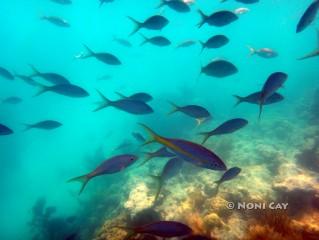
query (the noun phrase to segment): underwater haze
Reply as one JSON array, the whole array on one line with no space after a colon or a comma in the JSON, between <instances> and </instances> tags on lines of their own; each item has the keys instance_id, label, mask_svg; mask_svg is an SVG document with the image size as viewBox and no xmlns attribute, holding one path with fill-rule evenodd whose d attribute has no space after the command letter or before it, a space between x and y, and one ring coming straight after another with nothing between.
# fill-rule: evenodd
<instances>
[{"instance_id":1,"label":"underwater haze","mask_svg":"<svg viewBox=\"0 0 319 240\"><path fill-rule=\"evenodd\" d=\"M318 0L226 0L196 0L192 1L166 0L115 0L111 1L87 0L12 0L1 2L0 27L0 157L0 240L77 240L120 240L129 235L130 239L156 239L177 237L181 239L255 240L319 240L319 189L318 185L319 161L319 65ZM208 40L216 35L227 36L228 42L218 39ZM240 203L252 203L257 209L244 207ZM279 207L273 210L269 203ZM258 209L261 202L266 208Z\"/></svg>"}]
</instances>

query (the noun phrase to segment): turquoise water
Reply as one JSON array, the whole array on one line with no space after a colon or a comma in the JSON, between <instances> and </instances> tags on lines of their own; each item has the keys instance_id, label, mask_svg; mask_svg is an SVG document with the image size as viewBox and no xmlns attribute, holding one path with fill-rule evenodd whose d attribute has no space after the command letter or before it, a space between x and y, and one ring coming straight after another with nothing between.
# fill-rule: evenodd
<instances>
[{"instance_id":1,"label":"turquoise water","mask_svg":"<svg viewBox=\"0 0 319 240\"><path fill-rule=\"evenodd\" d=\"M15 95L22 98L23 102L17 105L1 104L1 122L14 130L14 134L0 137L1 166L0 171L0 207L0 239L32 239L33 234L28 223L32 218L32 207L39 197L45 197L49 206L56 206L58 217L77 216L77 226L82 223L88 225L86 216L98 218L84 233L85 239L93 239L94 233L109 216L107 209L105 215L99 216L95 206L111 197L110 205L121 208L137 180L160 168L157 164L139 168L137 164L118 174L101 177L90 182L82 195L78 196L79 185L65 183L68 179L89 172L103 160L115 155L131 152L143 157L142 151L155 150L156 146L141 148L132 136L131 132L139 132L147 136L137 122L146 123L163 136L176 137L200 142L196 133L215 127L230 118L243 117L251 123L232 141L240 141L240 136L248 140L253 131L256 141L273 142L265 132L272 134L277 131L270 123L284 121L299 127L296 135L300 135L309 124L302 113L308 110L318 83L319 70L317 58L301 61L295 60L316 48L317 44L315 23L302 33L296 35L295 28L301 15L312 1L271 0L247 5L230 0L226 2L198 0L191 8L190 13L178 13L168 8L156 9L159 1L151 0L130 1L126 0L116 0L99 8L99 1L74 0L72 5L64 6L48 1L31 0L27 1L13 0L1 2L0 26L0 65L14 73L28 75L32 73L29 63L43 72L56 72L66 77L73 83L82 87L90 93L89 97L76 99L49 93L34 98L37 89L19 80L9 81L1 77L0 99ZM234 94L244 96L261 89L268 76L275 71L285 71L290 76L284 87L278 91L286 97L283 102L265 108L262 119L258 123L258 106L244 104L234 109ZM154 99L150 104L156 112L148 115L137 116L112 108L93 113L96 101L101 101L95 89L99 89L111 100L119 98L114 92L120 92L127 95L142 91L151 94ZM143 39L138 34L128 37L134 26L127 16L142 20L158 12L171 21L162 31L140 30L145 36L164 35L172 41L172 46L162 48L150 45L139 46ZM238 21L221 28L205 25L199 29L195 26L201 21L196 9L200 9L208 14L221 9L233 10L244 6L251 10L240 16ZM212 121L196 129L194 120L182 114L167 116L172 107L166 101L171 101L181 105L196 104L207 108L213 116ZM198 78L201 67L216 58L227 59L236 65L239 70L237 74L221 79L209 77L203 74ZM230 37L230 43L223 48L204 51L200 56L200 44L186 48L176 49L176 45L186 40L205 40L216 33L222 33ZM83 43L96 51L114 53L124 63L119 66L108 66L92 58L80 60L73 57L84 50ZM46 119L53 119L63 123L62 127L53 131L32 130L24 132L24 124L37 122ZM249 56L248 45L258 48L268 47L276 50L280 55L272 59L266 59L256 56ZM45 15L61 16L70 22L71 28L61 28L39 19ZM134 47L128 48L113 41L113 36L129 40ZM281 138L280 150L285 151L292 145ZM127 149L115 149L125 141L132 145ZM208 172L215 179L220 176L220 172ZM111 75L110 80L97 80L104 75ZM245 162L239 162L240 166L245 170ZM247 159L254 158L247 151ZM271 127L265 129L264 123Z\"/></svg>"}]
</instances>

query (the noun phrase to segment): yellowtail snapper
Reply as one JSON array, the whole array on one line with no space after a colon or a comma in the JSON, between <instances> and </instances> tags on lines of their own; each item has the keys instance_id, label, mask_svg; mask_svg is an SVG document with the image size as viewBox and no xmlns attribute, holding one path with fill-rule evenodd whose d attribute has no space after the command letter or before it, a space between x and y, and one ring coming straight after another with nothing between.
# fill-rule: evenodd
<instances>
[{"instance_id":1,"label":"yellowtail snapper","mask_svg":"<svg viewBox=\"0 0 319 240\"><path fill-rule=\"evenodd\" d=\"M181 169L183 165L183 160L182 160L179 158L172 158L166 163L160 175L156 176L157 175L151 175L154 179L158 181L157 189L154 200L154 203L156 203L162 188L166 181L178 174Z\"/></svg>"},{"instance_id":2,"label":"yellowtail snapper","mask_svg":"<svg viewBox=\"0 0 319 240\"><path fill-rule=\"evenodd\" d=\"M263 107L268 98L274 94L277 90L283 86L284 82L288 79L288 75L286 73L280 72L275 72L270 75L264 85L261 91L259 102L260 109L259 114L259 118L260 118L262 113Z\"/></svg>"},{"instance_id":3,"label":"yellowtail snapper","mask_svg":"<svg viewBox=\"0 0 319 240\"><path fill-rule=\"evenodd\" d=\"M227 121L223 123L212 131L200 133L200 135L203 135L204 137L202 144L205 144L206 142L211 136L216 135L220 135L229 134L239 130L240 129L244 127L248 124L248 121L244 119L238 118L234 119L232 119Z\"/></svg>"},{"instance_id":4,"label":"yellowtail snapper","mask_svg":"<svg viewBox=\"0 0 319 240\"><path fill-rule=\"evenodd\" d=\"M56 16L44 16L40 18L43 20L45 20L55 25L60 27L69 28L70 26L70 25L67 20L61 18Z\"/></svg>"},{"instance_id":5,"label":"yellowtail snapper","mask_svg":"<svg viewBox=\"0 0 319 240\"><path fill-rule=\"evenodd\" d=\"M219 188L221 184L227 181L229 181L235 178L240 174L241 170L241 168L235 167L228 169L222 176L218 181L215 181L216 185L217 183L215 195L219 194L218 193Z\"/></svg>"},{"instance_id":6,"label":"yellowtail snapper","mask_svg":"<svg viewBox=\"0 0 319 240\"><path fill-rule=\"evenodd\" d=\"M229 38L227 36L223 35L214 35L205 42L200 42L202 46L202 52L205 48L212 49L220 48L222 47L229 43Z\"/></svg>"},{"instance_id":7,"label":"yellowtail snapper","mask_svg":"<svg viewBox=\"0 0 319 240\"><path fill-rule=\"evenodd\" d=\"M99 104L99 106L93 111L96 112L108 107L114 107L120 110L133 114L139 115L150 114L154 112L152 108L146 103L142 101L133 100L129 99L122 99L114 101L112 101L107 98L99 91L97 91L103 101Z\"/></svg>"},{"instance_id":8,"label":"yellowtail snapper","mask_svg":"<svg viewBox=\"0 0 319 240\"><path fill-rule=\"evenodd\" d=\"M227 25L237 20L238 18L238 16L234 13L231 11L224 10L222 11L218 11L208 16L204 14L200 9L199 12L199 13L202 19L198 26L200 28L206 23L209 25L218 27L222 27Z\"/></svg>"},{"instance_id":9,"label":"yellowtail snapper","mask_svg":"<svg viewBox=\"0 0 319 240\"><path fill-rule=\"evenodd\" d=\"M247 96L243 97L236 95L232 95L236 98L237 102L235 105L236 106L237 106L242 103L247 103L259 105L261 94L261 92L260 91L251 94ZM278 93L275 93L268 97L264 103L264 105L268 105L272 104L277 103L284 100L284 96Z\"/></svg>"},{"instance_id":10,"label":"yellowtail snapper","mask_svg":"<svg viewBox=\"0 0 319 240\"><path fill-rule=\"evenodd\" d=\"M106 160L101 163L96 169L89 173L85 175L79 177L73 178L68 181L69 182L77 181L82 183L82 185L79 193L80 195L83 191L88 182L93 178L99 176L107 174L112 174L117 173L125 169L131 165L137 160L137 156L129 154L124 154L126 155L119 155Z\"/></svg>"},{"instance_id":11,"label":"yellowtail snapper","mask_svg":"<svg viewBox=\"0 0 319 240\"><path fill-rule=\"evenodd\" d=\"M147 43L151 43L150 44L162 47L171 45L171 41L169 40L165 37L161 36L157 36L149 38L141 34L139 34L143 37L144 41L139 45L142 46Z\"/></svg>"},{"instance_id":12,"label":"yellowtail snapper","mask_svg":"<svg viewBox=\"0 0 319 240\"><path fill-rule=\"evenodd\" d=\"M108 65L120 65L122 64L120 60L114 55L110 53L101 52L97 53L92 51L88 46L84 45L87 51L87 54L80 54L75 57L78 59L84 59L93 57L102 62Z\"/></svg>"},{"instance_id":13,"label":"yellowtail snapper","mask_svg":"<svg viewBox=\"0 0 319 240\"><path fill-rule=\"evenodd\" d=\"M131 17L127 17L134 23L135 23L135 27L130 36L134 34L143 28L151 30L160 30L164 28L169 22L169 20L164 17L160 15L155 15L150 17L143 22L139 22Z\"/></svg>"},{"instance_id":14,"label":"yellowtail snapper","mask_svg":"<svg viewBox=\"0 0 319 240\"><path fill-rule=\"evenodd\" d=\"M197 105L193 105L179 106L172 102L168 102L172 105L173 108L172 111L168 113L169 115L178 112L184 113L186 115L195 119L196 119L197 123L197 125L201 125L201 124L209 119L211 119L211 115L208 110L203 107Z\"/></svg>"},{"instance_id":15,"label":"yellowtail snapper","mask_svg":"<svg viewBox=\"0 0 319 240\"><path fill-rule=\"evenodd\" d=\"M199 167L213 170L222 171L228 170L226 166L222 159L210 150L199 144L191 142L186 140L180 139L175 139L163 137L157 134L151 129L147 126L143 124L139 124L150 134L151 137L152 138L143 145L154 142L157 142L165 146L174 153L178 157Z\"/></svg>"},{"instance_id":16,"label":"yellowtail snapper","mask_svg":"<svg viewBox=\"0 0 319 240\"><path fill-rule=\"evenodd\" d=\"M89 93L81 87L71 84L62 84L51 86L46 86L38 84L40 90L34 95L37 96L41 95L47 92L53 92L57 94L66 96L74 98L81 98L89 96Z\"/></svg>"},{"instance_id":17,"label":"yellowtail snapper","mask_svg":"<svg viewBox=\"0 0 319 240\"><path fill-rule=\"evenodd\" d=\"M59 74L55 73L48 72L44 73L41 72L36 69L33 65L28 65L32 68L33 72L30 77L38 77L43 79L53 84L68 84L71 82L63 76Z\"/></svg>"},{"instance_id":18,"label":"yellowtail snapper","mask_svg":"<svg viewBox=\"0 0 319 240\"><path fill-rule=\"evenodd\" d=\"M62 126L62 123L58 122L59 121L50 120L46 120L33 124L25 124L26 126L25 131L32 129L37 129L48 130L52 130L58 128Z\"/></svg>"},{"instance_id":19,"label":"yellowtail snapper","mask_svg":"<svg viewBox=\"0 0 319 240\"><path fill-rule=\"evenodd\" d=\"M144 152L145 156L145 160L144 161L140 166L144 165L145 164L149 161L154 158L161 158L174 157L175 155L175 154L169 151L168 151L166 147L161 147L161 148L157 150L154 152Z\"/></svg>"}]
</instances>

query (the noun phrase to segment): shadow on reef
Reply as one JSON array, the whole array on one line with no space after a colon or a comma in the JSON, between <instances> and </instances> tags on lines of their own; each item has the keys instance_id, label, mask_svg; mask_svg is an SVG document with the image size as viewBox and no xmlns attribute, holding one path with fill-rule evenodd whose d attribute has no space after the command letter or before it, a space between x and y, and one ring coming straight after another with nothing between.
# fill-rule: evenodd
<instances>
[{"instance_id":1,"label":"shadow on reef","mask_svg":"<svg viewBox=\"0 0 319 240\"><path fill-rule=\"evenodd\" d=\"M46 199L41 196L35 203L32 209L32 219L30 223L30 227L33 234L33 240L78 240L80 239L76 233L75 226L74 224L76 220L76 216L70 216L65 218L61 217L55 216L57 211L56 207L50 206L46 206Z\"/></svg>"},{"instance_id":2,"label":"shadow on reef","mask_svg":"<svg viewBox=\"0 0 319 240\"><path fill-rule=\"evenodd\" d=\"M298 161L299 165L303 166L302 167L315 172L319 172L319 137L314 140L314 142L313 147L309 149L306 149L302 152L296 156Z\"/></svg>"}]
</instances>

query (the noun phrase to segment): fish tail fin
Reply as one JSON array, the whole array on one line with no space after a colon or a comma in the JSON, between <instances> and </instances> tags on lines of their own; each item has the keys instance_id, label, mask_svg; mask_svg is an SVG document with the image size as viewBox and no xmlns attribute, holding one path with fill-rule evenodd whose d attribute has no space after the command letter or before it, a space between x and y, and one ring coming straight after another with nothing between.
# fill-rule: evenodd
<instances>
[{"instance_id":1,"label":"fish tail fin","mask_svg":"<svg viewBox=\"0 0 319 240\"><path fill-rule=\"evenodd\" d=\"M195 119L196 121L196 127L198 127L204 123L207 119L208 118L199 118Z\"/></svg>"},{"instance_id":2,"label":"fish tail fin","mask_svg":"<svg viewBox=\"0 0 319 240\"><path fill-rule=\"evenodd\" d=\"M143 42L141 42L140 46L142 46L146 44L149 40L145 35L141 34L139 35L143 38Z\"/></svg>"},{"instance_id":3,"label":"fish tail fin","mask_svg":"<svg viewBox=\"0 0 319 240\"><path fill-rule=\"evenodd\" d=\"M126 96L119 92L115 92L117 95L123 99L128 98Z\"/></svg>"},{"instance_id":4,"label":"fish tail fin","mask_svg":"<svg viewBox=\"0 0 319 240\"><path fill-rule=\"evenodd\" d=\"M203 146L212 135L210 132L202 132L198 134L204 136L204 138L202 142L202 144Z\"/></svg>"},{"instance_id":5,"label":"fish tail fin","mask_svg":"<svg viewBox=\"0 0 319 240\"><path fill-rule=\"evenodd\" d=\"M87 45L83 44L83 45L87 51L87 55L82 57L83 58L85 58L90 57L95 55L95 54Z\"/></svg>"},{"instance_id":6,"label":"fish tail fin","mask_svg":"<svg viewBox=\"0 0 319 240\"><path fill-rule=\"evenodd\" d=\"M251 56L255 54L256 54L256 49L248 45L247 47L249 50L250 51L249 56Z\"/></svg>"},{"instance_id":7,"label":"fish tail fin","mask_svg":"<svg viewBox=\"0 0 319 240\"><path fill-rule=\"evenodd\" d=\"M90 181L91 177L87 174L88 175L85 175L73 178L67 181L68 183L73 182L79 182L83 185L81 185L81 190L80 188L79 194L81 194L89 181Z\"/></svg>"},{"instance_id":8,"label":"fish tail fin","mask_svg":"<svg viewBox=\"0 0 319 240\"><path fill-rule=\"evenodd\" d=\"M175 103L168 101L168 103L172 106L172 110L166 115L171 115L179 111L180 107L175 104Z\"/></svg>"},{"instance_id":9,"label":"fish tail fin","mask_svg":"<svg viewBox=\"0 0 319 240\"><path fill-rule=\"evenodd\" d=\"M148 152L144 152L145 156L146 155L144 160L139 166L139 167L143 166L153 158L152 154Z\"/></svg>"},{"instance_id":10,"label":"fish tail fin","mask_svg":"<svg viewBox=\"0 0 319 240\"><path fill-rule=\"evenodd\" d=\"M233 97L235 97L237 101L234 106L235 107L236 107L240 104L242 103L243 99L243 98L237 95L233 95Z\"/></svg>"},{"instance_id":11,"label":"fish tail fin","mask_svg":"<svg viewBox=\"0 0 319 240\"><path fill-rule=\"evenodd\" d=\"M263 109L263 105L262 101L259 105L259 118L257 119L261 120L261 117Z\"/></svg>"},{"instance_id":12,"label":"fish tail fin","mask_svg":"<svg viewBox=\"0 0 319 240\"><path fill-rule=\"evenodd\" d=\"M29 76L32 77L37 76L41 74L34 66L35 65L29 64L29 67L32 69L33 73Z\"/></svg>"},{"instance_id":13,"label":"fish tail fin","mask_svg":"<svg viewBox=\"0 0 319 240\"><path fill-rule=\"evenodd\" d=\"M156 182L157 180L157 185L155 194L154 199L154 205L157 202L159 195L161 191L163 184L163 180L162 182L161 176L151 175L149 176L152 177Z\"/></svg>"},{"instance_id":14,"label":"fish tail fin","mask_svg":"<svg viewBox=\"0 0 319 240\"><path fill-rule=\"evenodd\" d=\"M136 20L133 18L129 16L128 17L135 25L133 30L130 34L129 36L130 36L134 35L138 30L139 32L139 30L141 27L141 23Z\"/></svg>"},{"instance_id":15,"label":"fish tail fin","mask_svg":"<svg viewBox=\"0 0 319 240\"><path fill-rule=\"evenodd\" d=\"M48 86L43 85L38 83L38 90L39 88L38 92L32 97L36 97L41 95L46 92L50 90L50 87Z\"/></svg>"},{"instance_id":16,"label":"fish tail fin","mask_svg":"<svg viewBox=\"0 0 319 240\"><path fill-rule=\"evenodd\" d=\"M205 43L201 41L198 42L201 44L201 51L200 53L201 55L204 50L205 48Z\"/></svg>"},{"instance_id":17,"label":"fish tail fin","mask_svg":"<svg viewBox=\"0 0 319 240\"><path fill-rule=\"evenodd\" d=\"M103 101L98 103L98 107L92 111L95 112L100 111L100 110L109 106L111 106L112 102L112 101L105 97L100 91L96 89L97 92L100 96L102 100Z\"/></svg>"},{"instance_id":18,"label":"fish tail fin","mask_svg":"<svg viewBox=\"0 0 319 240\"><path fill-rule=\"evenodd\" d=\"M197 25L198 27L199 28L200 28L205 24L207 17L201 10L198 10L199 15L200 13L201 18L201 22Z\"/></svg>"},{"instance_id":19,"label":"fish tail fin","mask_svg":"<svg viewBox=\"0 0 319 240\"><path fill-rule=\"evenodd\" d=\"M143 127L148 133L150 136L150 138L143 143L142 146L144 146L154 142L159 141L157 140L161 137L157 134L150 128L146 125L141 123L138 124Z\"/></svg>"}]
</instances>

